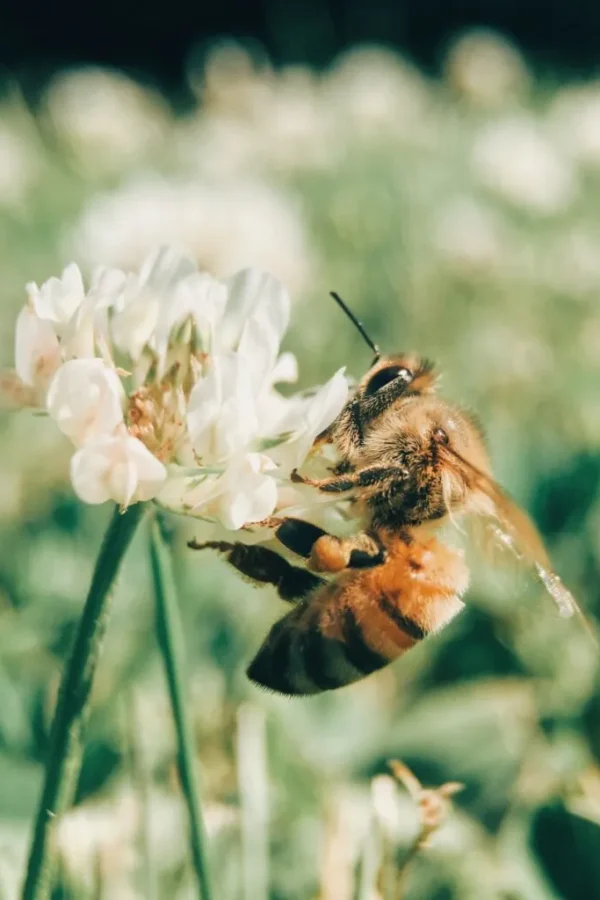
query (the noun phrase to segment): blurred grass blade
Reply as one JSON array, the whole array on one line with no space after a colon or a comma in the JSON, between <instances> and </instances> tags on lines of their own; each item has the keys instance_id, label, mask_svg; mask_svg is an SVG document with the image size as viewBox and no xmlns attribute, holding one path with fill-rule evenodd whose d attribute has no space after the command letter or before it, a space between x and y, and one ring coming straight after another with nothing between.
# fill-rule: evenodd
<instances>
[{"instance_id":1,"label":"blurred grass blade","mask_svg":"<svg viewBox=\"0 0 600 900\"><path fill-rule=\"evenodd\" d=\"M236 750L242 823L243 895L246 900L268 900L269 862L268 837L268 778L265 733L265 718L263 710L251 705L244 705L239 709L237 719L237 745Z\"/></svg>"},{"instance_id":2,"label":"blurred grass blade","mask_svg":"<svg viewBox=\"0 0 600 900\"><path fill-rule=\"evenodd\" d=\"M115 509L98 557L70 656L62 680L50 736L43 791L37 815L21 900L45 900L51 893L54 849L53 845L53 833L58 817L71 805L76 788L81 764L83 731L94 677L108 620L111 592L122 561L145 509L144 504L134 504L123 513Z\"/></svg>"},{"instance_id":3,"label":"blurred grass blade","mask_svg":"<svg viewBox=\"0 0 600 900\"><path fill-rule=\"evenodd\" d=\"M374 815L372 816L364 842L363 851L359 863L354 900L374 900L381 859L382 844L380 830Z\"/></svg>"},{"instance_id":4,"label":"blurred grass blade","mask_svg":"<svg viewBox=\"0 0 600 900\"><path fill-rule=\"evenodd\" d=\"M143 742L140 738L143 726L136 697L133 691L128 691L123 708L124 734L131 781L140 809L139 831L136 837L136 844L139 855L140 867L139 877L143 894L144 900L157 900L156 884L156 875L152 853L150 824L151 820L151 775Z\"/></svg>"},{"instance_id":5,"label":"blurred grass blade","mask_svg":"<svg viewBox=\"0 0 600 900\"><path fill-rule=\"evenodd\" d=\"M190 846L193 864L202 900L211 900L211 892L206 851L206 836L201 812L199 782L196 769L195 751L191 725L188 715L188 699L185 688L185 643L176 592L170 552L164 541L159 522L154 520L151 525L150 554L155 593L157 637L165 668L178 745L178 764L181 784L188 811Z\"/></svg>"}]
</instances>

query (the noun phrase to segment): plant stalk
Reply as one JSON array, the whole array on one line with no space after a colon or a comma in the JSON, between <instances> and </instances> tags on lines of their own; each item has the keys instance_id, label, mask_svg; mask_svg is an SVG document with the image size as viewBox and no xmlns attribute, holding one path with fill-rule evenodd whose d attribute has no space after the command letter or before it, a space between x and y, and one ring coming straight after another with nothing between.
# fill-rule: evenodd
<instances>
[{"instance_id":1,"label":"plant stalk","mask_svg":"<svg viewBox=\"0 0 600 900\"><path fill-rule=\"evenodd\" d=\"M201 900L211 900L211 890L206 849L207 842L201 810L199 782L191 723L188 713L189 703L185 686L186 678L185 645L183 629L177 597L171 554L165 543L159 522L154 520L151 526L151 536L150 553L155 592L157 637L165 669L178 746L178 766L181 784L188 812L190 849Z\"/></svg>"},{"instance_id":2,"label":"plant stalk","mask_svg":"<svg viewBox=\"0 0 600 900\"><path fill-rule=\"evenodd\" d=\"M21 896L23 900L46 900L51 893L55 851L53 846L54 834L58 818L73 802L81 765L83 737L92 686L108 621L112 589L122 561L145 509L145 504L135 504L122 513L116 508L101 547L68 662L63 675L50 734L44 785L35 823L25 880Z\"/></svg>"}]
</instances>

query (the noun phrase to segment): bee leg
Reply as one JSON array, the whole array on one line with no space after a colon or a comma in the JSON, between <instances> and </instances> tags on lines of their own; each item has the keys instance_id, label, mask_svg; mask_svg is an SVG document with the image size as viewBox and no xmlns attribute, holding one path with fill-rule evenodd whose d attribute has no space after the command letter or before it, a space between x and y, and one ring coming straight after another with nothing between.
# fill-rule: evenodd
<instances>
[{"instance_id":1,"label":"bee leg","mask_svg":"<svg viewBox=\"0 0 600 900\"><path fill-rule=\"evenodd\" d=\"M335 572L345 568L364 568L381 564L385 559L385 549L376 536L366 532L362 532L343 539L333 536L314 524L290 517L285 520L275 533L277 537L288 549L310 560L309 565L314 571Z\"/></svg>"},{"instance_id":2,"label":"bee leg","mask_svg":"<svg viewBox=\"0 0 600 900\"><path fill-rule=\"evenodd\" d=\"M386 558L386 550L375 535L365 532L360 532L347 538L340 538L327 534L320 537L313 545L309 561L309 568L314 571L331 573L340 571L344 569L368 568L382 564Z\"/></svg>"},{"instance_id":3,"label":"bee leg","mask_svg":"<svg viewBox=\"0 0 600 900\"><path fill-rule=\"evenodd\" d=\"M227 561L244 576L256 584L271 584L275 586L281 599L288 602L295 602L323 583L321 579L302 568L295 567L273 550L257 545L211 541L200 544L192 540L188 545L193 549L214 549L225 554Z\"/></svg>"},{"instance_id":4,"label":"bee leg","mask_svg":"<svg viewBox=\"0 0 600 900\"><path fill-rule=\"evenodd\" d=\"M405 481L407 477L407 470L401 466L371 466L351 473L336 475L329 478L319 479L304 478L296 469L291 474L291 480L297 483L301 483L313 486L324 492L341 493L357 488L366 487L371 487L385 483Z\"/></svg>"},{"instance_id":5,"label":"bee leg","mask_svg":"<svg viewBox=\"0 0 600 900\"><path fill-rule=\"evenodd\" d=\"M287 548L298 555L308 559L310 556L313 546L320 537L327 534L323 529L311 523L291 517L286 517L277 529L275 533L276 538Z\"/></svg>"},{"instance_id":6,"label":"bee leg","mask_svg":"<svg viewBox=\"0 0 600 900\"><path fill-rule=\"evenodd\" d=\"M333 428L331 424L330 426L318 434L314 440L311 448L311 452L316 450L324 444L331 443L333 440Z\"/></svg>"}]
</instances>

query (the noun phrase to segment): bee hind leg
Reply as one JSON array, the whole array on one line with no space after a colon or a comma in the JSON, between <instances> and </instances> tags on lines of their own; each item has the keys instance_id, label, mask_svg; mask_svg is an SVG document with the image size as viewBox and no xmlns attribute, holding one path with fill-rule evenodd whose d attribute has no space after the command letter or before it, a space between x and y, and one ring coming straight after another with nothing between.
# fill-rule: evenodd
<instances>
[{"instance_id":1,"label":"bee hind leg","mask_svg":"<svg viewBox=\"0 0 600 900\"><path fill-rule=\"evenodd\" d=\"M227 561L243 576L256 584L270 584L274 586L282 600L292 603L304 597L311 591L322 584L322 580L317 576L299 567L295 567L273 550L257 545L249 545L219 541L210 541L202 543L192 541L187 544L193 549L214 549L224 554Z\"/></svg>"},{"instance_id":2,"label":"bee hind leg","mask_svg":"<svg viewBox=\"0 0 600 900\"><path fill-rule=\"evenodd\" d=\"M324 534L313 545L309 561L309 568L316 572L337 572L347 568L352 569L370 568L382 564L386 558L386 550L376 536L365 532L359 532L347 538L338 538L332 535Z\"/></svg>"},{"instance_id":3,"label":"bee hind leg","mask_svg":"<svg viewBox=\"0 0 600 900\"><path fill-rule=\"evenodd\" d=\"M308 560L309 568L314 571L334 573L346 568L366 568L378 565L385 561L386 555L384 547L376 536L363 531L346 538L335 537L314 524L292 518L286 518L276 532L276 538L289 549Z\"/></svg>"}]
</instances>

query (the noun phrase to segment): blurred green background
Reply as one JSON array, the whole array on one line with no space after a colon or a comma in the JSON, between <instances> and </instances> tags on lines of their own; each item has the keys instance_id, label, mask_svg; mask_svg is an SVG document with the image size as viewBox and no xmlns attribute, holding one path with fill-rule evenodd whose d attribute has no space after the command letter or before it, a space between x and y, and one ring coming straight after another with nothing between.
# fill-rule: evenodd
<instances>
[{"instance_id":1,"label":"blurred green background","mask_svg":"<svg viewBox=\"0 0 600 900\"><path fill-rule=\"evenodd\" d=\"M7 84L0 108L0 336L4 364L12 365L14 323L28 280L41 282L73 259L88 273L98 263L135 267L154 246L167 240L192 253L200 266L220 276L252 263L274 272L290 287L295 310L286 346L299 357L302 388L325 379L343 364L357 377L369 363L370 353L327 295L334 288L350 303L385 350L416 350L439 361L446 395L476 411L485 426L498 479L535 517L561 575L592 620L599 614L600 534L600 82L535 78L515 48L497 35L479 30L456 38L435 81L382 47L354 47L320 73L298 66L274 70L263 55L226 41L189 65L186 110L119 72L95 68L64 70L50 79L33 111L15 83ZM212 864L218 900L470 900L589 900L600 895L600 692L596 648L579 620L561 620L551 598L518 567L487 568L472 551L475 575L466 610L453 624L395 665L353 687L314 699L292 700L264 694L245 681L244 668L282 606L270 590L253 590L216 560L186 550L193 525L172 520L188 648L192 705ZM68 482L69 447L52 423L24 412L0 418L0 897L16 897L42 776L48 729L60 674L109 512L77 503ZM140 534L123 570L97 684L77 807L59 827L62 898L186 898L195 896L176 772L174 738L154 633L147 542ZM465 786L430 848L414 857L398 890L393 878L419 830L416 806L389 776L388 759L402 759L426 786L461 780Z\"/></svg>"}]
</instances>

